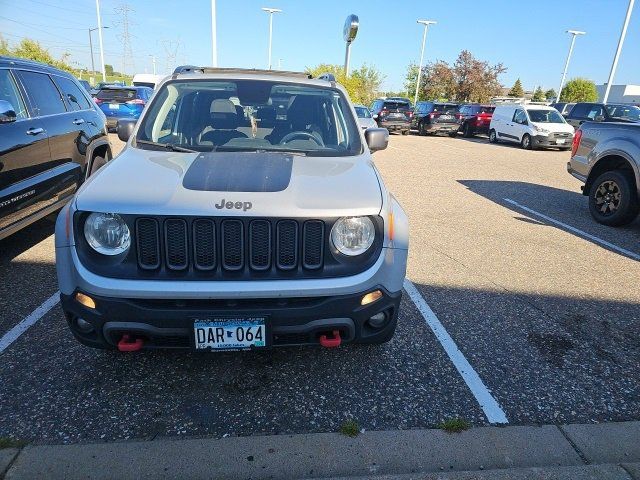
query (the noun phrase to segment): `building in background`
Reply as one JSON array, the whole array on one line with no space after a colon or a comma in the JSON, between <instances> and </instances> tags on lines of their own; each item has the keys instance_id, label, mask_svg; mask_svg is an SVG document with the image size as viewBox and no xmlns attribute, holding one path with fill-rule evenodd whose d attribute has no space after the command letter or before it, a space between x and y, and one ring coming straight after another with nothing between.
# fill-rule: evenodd
<instances>
[{"instance_id":1,"label":"building in background","mask_svg":"<svg viewBox=\"0 0 640 480\"><path fill-rule=\"evenodd\" d=\"M611 88L608 99L608 103L626 103L640 105L640 85L617 85L613 84ZM606 84L596 86L599 97L599 101L603 100Z\"/></svg>"}]
</instances>

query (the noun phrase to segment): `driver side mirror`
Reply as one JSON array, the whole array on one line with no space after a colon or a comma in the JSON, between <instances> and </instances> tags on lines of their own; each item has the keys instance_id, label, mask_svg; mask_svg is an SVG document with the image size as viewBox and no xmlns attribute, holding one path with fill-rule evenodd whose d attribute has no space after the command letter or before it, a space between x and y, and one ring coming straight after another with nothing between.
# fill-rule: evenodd
<instances>
[{"instance_id":1,"label":"driver side mirror","mask_svg":"<svg viewBox=\"0 0 640 480\"><path fill-rule=\"evenodd\" d=\"M124 142L127 142L131 136L136 125L137 121L133 119L121 119L117 121L116 128L117 134L119 139Z\"/></svg>"},{"instance_id":2,"label":"driver side mirror","mask_svg":"<svg viewBox=\"0 0 640 480\"><path fill-rule=\"evenodd\" d=\"M10 102L4 100L0 100L0 124L9 123L15 122L17 120L17 116L14 108Z\"/></svg>"},{"instance_id":3,"label":"driver side mirror","mask_svg":"<svg viewBox=\"0 0 640 480\"><path fill-rule=\"evenodd\" d=\"M385 128L369 128L364 131L366 141L369 148L372 153L377 151L386 149L388 145L389 139L389 131Z\"/></svg>"}]
</instances>

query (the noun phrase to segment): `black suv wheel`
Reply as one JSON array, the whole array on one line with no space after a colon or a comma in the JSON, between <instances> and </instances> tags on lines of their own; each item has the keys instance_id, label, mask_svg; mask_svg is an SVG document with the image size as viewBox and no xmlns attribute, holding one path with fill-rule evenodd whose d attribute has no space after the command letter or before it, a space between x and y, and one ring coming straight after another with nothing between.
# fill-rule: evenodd
<instances>
[{"instance_id":1,"label":"black suv wheel","mask_svg":"<svg viewBox=\"0 0 640 480\"><path fill-rule=\"evenodd\" d=\"M640 205L633 182L628 174L622 171L613 170L604 173L595 179L591 186L589 193L589 205L590 213L596 221L602 224L610 226L621 226L629 223L634 220L640 209Z\"/></svg>"}]
</instances>

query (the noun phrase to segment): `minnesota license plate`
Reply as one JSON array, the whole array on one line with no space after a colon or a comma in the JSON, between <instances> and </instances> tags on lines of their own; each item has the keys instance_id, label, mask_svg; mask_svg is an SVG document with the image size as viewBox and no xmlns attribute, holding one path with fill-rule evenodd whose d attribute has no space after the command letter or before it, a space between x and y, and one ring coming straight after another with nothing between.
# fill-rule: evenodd
<instances>
[{"instance_id":1,"label":"minnesota license plate","mask_svg":"<svg viewBox=\"0 0 640 480\"><path fill-rule=\"evenodd\" d=\"M222 318L201 320L197 318L194 322L194 327L195 349L231 350L266 347L266 329L264 317L253 317L245 318Z\"/></svg>"},{"instance_id":2,"label":"minnesota license plate","mask_svg":"<svg viewBox=\"0 0 640 480\"><path fill-rule=\"evenodd\" d=\"M556 139L556 144L563 144L565 143L565 139Z\"/></svg>"},{"instance_id":3,"label":"minnesota license plate","mask_svg":"<svg viewBox=\"0 0 640 480\"><path fill-rule=\"evenodd\" d=\"M121 105L112 103L110 104L109 105L109 109L114 110L118 110L120 106Z\"/></svg>"}]
</instances>

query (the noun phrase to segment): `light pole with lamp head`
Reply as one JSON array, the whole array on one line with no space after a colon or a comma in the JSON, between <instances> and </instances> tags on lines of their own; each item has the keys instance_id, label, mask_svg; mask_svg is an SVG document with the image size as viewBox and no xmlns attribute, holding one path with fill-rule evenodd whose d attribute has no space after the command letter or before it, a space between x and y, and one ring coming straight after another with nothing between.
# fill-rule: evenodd
<instances>
[{"instance_id":1,"label":"light pole with lamp head","mask_svg":"<svg viewBox=\"0 0 640 480\"><path fill-rule=\"evenodd\" d=\"M417 102L420 84L422 73L423 60L427 33L429 25L434 25L438 22L430 20L417 20L417 23L424 25L424 30L423 35L421 52L420 61L417 80L415 93L414 100L414 107Z\"/></svg>"},{"instance_id":2,"label":"light pole with lamp head","mask_svg":"<svg viewBox=\"0 0 640 480\"><path fill-rule=\"evenodd\" d=\"M273 21L273 14L282 12L282 10L275 8L264 7L261 9L269 14L269 32L268 55L268 69L271 70L272 68L272 43Z\"/></svg>"},{"instance_id":3,"label":"light pole with lamp head","mask_svg":"<svg viewBox=\"0 0 640 480\"><path fill-rule=\"evenodd\" d=\"M92 32L98 30L97 26L94 28L89 28L89 36L90 50L91 60L92 72L95 72L94 58L92 40ZM109 27L104 25L103 29L108 29Z\"/></svg>"},{"instance_id":4,"label":"light pole with lamp head","mask_svg":"<svg viewBox=\"0 0 640 480\"><path fill-rule=\"evenodd\" d=\"M567 73L570 60L573 50L576 38L579 35L584 35L587 33L583 31L571 30L567 30L566 33L570 33L572 36L572 38L568 55L566 61L560 85L557 96L556 102L560 102L561 98L562 88L563 88Z\"/></svg>"}]
</instances>

